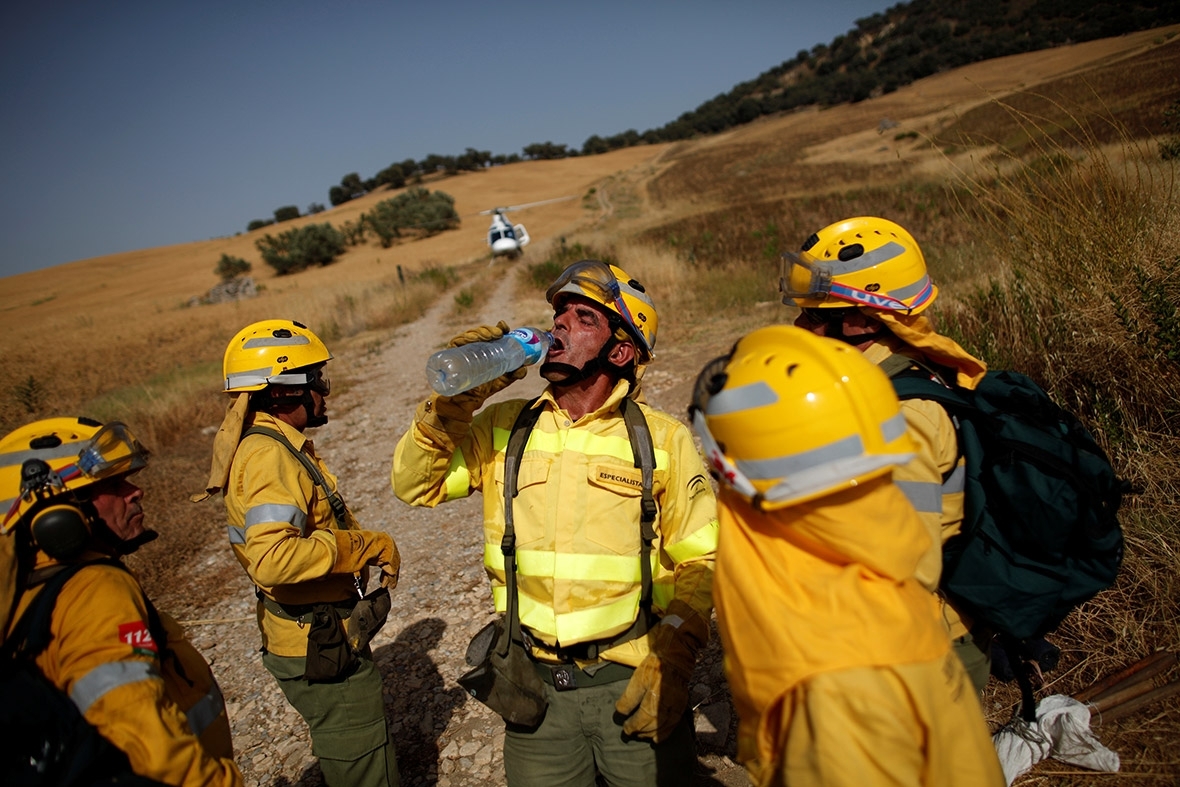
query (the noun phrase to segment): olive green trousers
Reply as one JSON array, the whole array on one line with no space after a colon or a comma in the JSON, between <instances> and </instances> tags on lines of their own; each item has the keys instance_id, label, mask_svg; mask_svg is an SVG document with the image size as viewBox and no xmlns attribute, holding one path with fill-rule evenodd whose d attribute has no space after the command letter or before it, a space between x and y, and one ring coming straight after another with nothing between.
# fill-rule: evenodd
<instances>
[{"instance_id":1,"label":"olive green trousers","mask_svg":"<svg viewBox=\"0 0 1180 787\"><path fill-rule=\"evenodd\" d=\"M686 712L670 739L660 744L622 734L622 719L613 708L627 685L627 679L610 683L558 692L552 685L544 684L549 707L541 724L535 729L507 725L504 747L504 762L508 786L513 787L537 787L541 785L561 785L565 787L595 787L597 772L610 787L650 787L657 785L685 787L691 783L696 761L692 714Z\"/></svg>"},{"instance_id":2,"label":"olive green trousers","mask_svg":"<svg viewBox=\"0 0 1180 787\"><path fill-rule=\"evenodd\" d=\"M325 781L329 787L399 787L400 781L394 747L388 731L384 710L382 679L369 654L361 657L355 670L348 677L326 682L309 682L302 677L304 658L282 657L264 652L263 663L275 678L288 701L307 722L312 740L312 752L318 757Z\"/></svg>"}]
</instances>

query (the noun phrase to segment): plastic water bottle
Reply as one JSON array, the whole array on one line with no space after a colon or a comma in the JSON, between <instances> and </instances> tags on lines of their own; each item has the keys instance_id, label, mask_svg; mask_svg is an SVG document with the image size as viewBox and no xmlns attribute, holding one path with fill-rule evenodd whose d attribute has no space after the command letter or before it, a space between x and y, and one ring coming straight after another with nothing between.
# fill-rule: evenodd
<instances>
[{"instance_id":1,"label":"plastic water bottle","mask_svg":"<svg viewBox=\"0 0 1180 787\"><path fill-rule=\"evenodd\" d=\"M552 335L547 331L525 327L514 329L495 341L472 343L442 350L432 355L427 361L426 372L431 386L437 394L449 396L463 392L527 365L535 364L545 357L552 343Z\"/></svg>"}]
</instances>

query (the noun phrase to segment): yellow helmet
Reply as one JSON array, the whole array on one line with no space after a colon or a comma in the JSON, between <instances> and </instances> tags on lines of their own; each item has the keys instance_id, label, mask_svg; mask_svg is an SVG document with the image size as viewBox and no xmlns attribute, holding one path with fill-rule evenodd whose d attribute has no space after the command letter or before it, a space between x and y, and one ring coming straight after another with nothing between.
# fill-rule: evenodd
<instances>
[{"instance_id":1,"label":"yellow helmet","mask_svg":"<svg viewBox=\"0 0 1180 787\"><path fill-rule=\"evenodd\" d=\"M900 226L888 220L872 217L857 217L841 221L819 230L805 242L799 254L783 253L780 286L784 303L793 303L803 308L834 308L855 305L877 309L917 314L930 305L939 293L929 278L923 254L912 236Z\"/></svg>"},{"instance_id":2,"label":"yellow helmet","mask_svg":"<svg viewBox=\"0 0 1180 787\"><path fill-rule=\"evenodd\" d=\"M658 323L658 315L653 302L640 283L617 266L594 260L582 260L567 267L546 291L546 300L556 308L559 304L561 294L566 293L584 296L602 305L621 320L622 327L635 342L639 364L649 363L654 357L654 348Z\"/></svg>"},{"instance_id":3,"label":"yellow helmet","mask_svg":"<svg viewBox=\"0 0 1180 787\"><path fill-rule=\"evenodd\" d=\"M225 350L223 365L224 391L231 392L262 390L268 385L306 385L314 382L316 378L314 367L325 363L333 357L322 341L304 325L290 320L273 319L260 321L247 326L235 335Z\"/></svg>"},{"instance_id":4,"label":"yellow helmet","mask_svg":"<svg viewBox=\"0 0 1180 787\"><path fill-rule=\"evenodd\" d=\"M774 510L858 485L912 459L915 447L891 384L885 373L850 345L790 326L776 325L756 330L740 340L730 354L707 365L698 378L690 411L708 462L720 479L760 510Z\"/></svg>"},{"instance_id":5,"label":"yellow helmet","mask_svg":"<svg viewBox=\"0 0 1180 787\"><path fill-rule=\"evenodd\" d=\"M79 491L101 480L136 472L146 465L149 452L121 422L101 423L90 419L61 417L41 420L19 428L0 439L0 509L3 513L0 533L7 534L19 523L27 521L34 541L53 557L70 558L80 553L90 535L91 516L79 510Z\"/></svg>"}]
</instances>

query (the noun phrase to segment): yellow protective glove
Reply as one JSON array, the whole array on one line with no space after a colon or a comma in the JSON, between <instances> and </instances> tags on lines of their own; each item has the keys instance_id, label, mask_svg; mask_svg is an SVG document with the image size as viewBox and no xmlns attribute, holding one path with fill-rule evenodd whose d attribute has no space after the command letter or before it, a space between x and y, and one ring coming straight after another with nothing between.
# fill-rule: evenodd
<instances>
[{"instance_id":1,"label":"yellow protective glove","mask_svg":"<svg viewBox=\"0 0 1180 787\"><path fill-rule=\"evenodd\" d=\"M452 450L465 436L476 411L481 407L486 399L527 375L527 367L521 367L489 382L453 396L433 395L419 407L415 416L416 425L428 433L435 444ZM447 347L456 347L471 343L493 341L501 337L510 330L506 322L501 321L495 326L480 326L466 331L451 339Z\"/></svg>"},{"instance_id":2,"label":"yellow protective glove","mask_svg":"<svg viewBox=\"0 0 1180 787\"><path fill-rule=\"evenodd\" d=\"M681 720L687 707L691 676L695 665L697 652L708 641L708 624L700 614L682 602L673 600L665 617L648 635L649 653L636 670L615 707L616 711L626 717L623 727L624 733L652 740L656 744L667 740Z\"/></svg>"},{"instance_id":3,"label":"yellow protective glove","mask_svg":"<svg viewBox=\"0 0 1180 787\"><path fill-rule=\"evenodd\" d=\"M357 573L370 564L378 566L382 573L381 585L391 589L396 586L400 568L400 554L392 538L385 533L362 530L334 530L338 553L330 573Z\"/></svg>"}]
</instances>

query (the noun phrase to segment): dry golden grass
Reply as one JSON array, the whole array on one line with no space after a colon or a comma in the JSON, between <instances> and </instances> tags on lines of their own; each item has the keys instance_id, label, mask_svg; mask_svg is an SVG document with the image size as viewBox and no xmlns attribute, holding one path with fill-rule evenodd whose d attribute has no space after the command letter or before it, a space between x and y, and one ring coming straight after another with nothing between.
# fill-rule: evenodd
<instances>
[{"instance_id":1,"label":"dry golden grass","mask_svg":"<svg viewBox=\"0 0 1180 787\"><path fill-rule=\"evenodd\" d=\"M659 146L623 150L602 156L523 163L447 179L430 185L451 194L464 221L461 229L383 250L375 243L351 249L334 265L279 278L261 261L253 243L273 227L229 238L114 255L7 278L0 299L1 363L17 372L13 386L34 380L40 397L10 387L0 398L0 430L5 432L32 417L53 413L84 412L107 418L119 413L156 446L167 446L185 432L171 427L217 423L218 366L226 343L237 330L255 320L279 316L302 321L329 340L341 340L364 331L386 329L416 318L442 293L429 279L419 280L416 275L427 268L461 268L486 259L487 218L479 210L602 189L601 181L654 159L663 151ZM258 298L226 304L187 307L189 298L203 294L218 281L213 268L223 252L252 261L254 276L264 289ZM555 236L596 220L601 214L599 202L575 199L532 208L520 215L537 237ZM291 221L290 228L310 223L352 221L390 194L381 191L319 215Z\"/></svg>"},{"instance_id":2,"label":"dry golden grass","mask_svg":"<svg viewBox=\"0 0 1180 787\"><path fill-rule=\"evenodd\" d=\"M478 309L486 286L485 208L568 195L579 197L519 214L535 240L525 260L531 266L566 242L613 256L654 293L660 308L659 364L691 356L681 348L732 338L760 324L790 319L776 292L778 254L834 220L853 215L881 215L902 223L919 239L942 293L934 314L967 342L1044 381L1062 401L1082 414L1111 449L1119 469L1141 489L1123 512L1128 557L1117 585L1071 615L1056 638L1065 653L1048 689L1069 693L1161 646L1180 650L1180 529L1177 359L1151 354L1161 343L1148 340L1176 291L1180 239L1174 171L1159 167L1141 134L1159 130L1149 116L1180 95L1180 44L1175 27L974 64L856 105L790 113L689 143L624 150L602 156L512 165L429 183L455 197L463 229L387 249L356 247L333 266L279 278L262 265L253 244L267 230L193 244L115 255L6 279L0 298L1 359L15 374L0 411L0 431L49 412L85 412L128 420L155 448L170 446L148 472L158 522L194 516L180 503L206 468L196 427L218 423L220 358L228 337L252 320L276 316L298 318L326 336L342 360L416 317L461 276L471 303L455 302L447 319L459 324ZM1019 784L1180 783L1180 702L1174 700L1099 729L1101 738L1123 756L1125 776L1093 775L1049 764L1038 768ZM250 260L265 290L256 300L191 309L181 305L217 282L212 269L223 252ZM389 194L379 193L289 225L351 221ZM993 683L985 700L990 721L1006 722L1017 701L1010 687ZM1109 296L1131 290L1139 294L1120 313ZM40 399L19 384L30 374L43 392ZM1036 261L1017 280L1012 260ZM519 297L536 301L536 291L522 286ZM1095 286L1078 287L1082 269ZM203 529L182 535L199 543ZM879 131L883 118L899 125Z\"/></svg>"}]
</instances>

